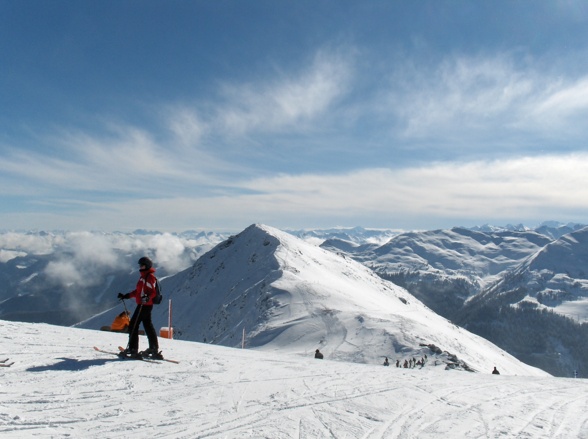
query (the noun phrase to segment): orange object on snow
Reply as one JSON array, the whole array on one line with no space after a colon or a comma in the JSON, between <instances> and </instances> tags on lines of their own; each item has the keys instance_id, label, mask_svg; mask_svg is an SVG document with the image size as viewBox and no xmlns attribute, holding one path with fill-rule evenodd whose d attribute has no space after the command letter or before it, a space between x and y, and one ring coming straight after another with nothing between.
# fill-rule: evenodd
<instances>
[{"instance_id":1,"label":"orange object on snow","mask_svg":"<svg viewBox=\"0 0 588 439\"><path fill-rule=\"evenodd\" d=\"M115 318L111 326L111 331L120 332L127 332L130 323L130 319L129 315L125 310L115 317Z\"/></svg>"},{"instance_id":2,"label":"orange object on snow","mask_svg":"<svg viewBox=\"0 0 588 439\"><path fill-rule=\"evenodd\" d=\"M162 338L172 339L173 337L173 328L167 327L161 327L159 336Z\"/></svg>"}]
</instances>

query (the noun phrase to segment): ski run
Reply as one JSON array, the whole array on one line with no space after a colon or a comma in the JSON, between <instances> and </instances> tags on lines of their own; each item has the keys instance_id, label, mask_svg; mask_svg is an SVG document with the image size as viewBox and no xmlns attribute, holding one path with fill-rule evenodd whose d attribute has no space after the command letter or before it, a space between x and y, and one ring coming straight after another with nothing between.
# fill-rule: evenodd
<instances>
[{"instance_id":1,"label":"ski run","mask_svg":"<svg viewBox=\"0 0 588 439\"><path fill-rule=\"evenodd\" d=\"M0 435L4 438L146 438L405 438L588 438L588 383L581 379L534 376L492 375L490 370L479 373L445 370L434 365L411 369L314 359L312 350L300 355L275 353L223 347L191 342L161 339L160 346L165 356L182 360L179 364L153 364L141 361L126 361L92 350L92 346L106 347L113 352L127 341L127 335L39 324L0 322L2 338L0 357L15 361L12 367L3 369L0 391ZM146 339L141 337L141 347L146 346Z\"/></svg>"}]
</instances>

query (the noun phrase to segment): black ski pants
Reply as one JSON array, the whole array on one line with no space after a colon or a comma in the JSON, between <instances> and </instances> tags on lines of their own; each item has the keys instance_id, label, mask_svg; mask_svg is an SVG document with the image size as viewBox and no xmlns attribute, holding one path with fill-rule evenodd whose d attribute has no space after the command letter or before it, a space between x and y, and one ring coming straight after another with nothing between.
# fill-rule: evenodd
<instances>
[{"instance_id":1,"label":"black ski pants","mask_svg":"<svg viewBox=\"0 0 588 439\"><path fill-rule=\"evenodd\" d=\"M156 331L153 325L151 316L153 305L138 305L136 308L132 316L129 327L130 332L129 335L129 349L132 351L138 351L139 343L139 324L142 323L149 342L149 348L158 351L158 340Z\"/></svg>"}]
</instances>

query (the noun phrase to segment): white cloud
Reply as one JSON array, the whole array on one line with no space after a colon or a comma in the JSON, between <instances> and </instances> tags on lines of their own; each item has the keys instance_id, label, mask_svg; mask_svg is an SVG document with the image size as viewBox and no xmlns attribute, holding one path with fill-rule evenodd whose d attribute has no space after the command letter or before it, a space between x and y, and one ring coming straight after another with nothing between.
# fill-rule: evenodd
<instances>
[{"instance_id":1,"label":"white cloud","mask_svg":"<svg viewBox=\"0 0 588 439\"><path fill-rule=\"evenodd\" d=\"M7 250L3 250L5 249L0 248L0 263L5 263L15 258L20 257L26 256L26 252Z\"/></svg>"},{"instance_id":2,"label":"white cloud","mask_svg":"<svg viewBox=\"0 0 588 439\"><path fill-rule=\"evenodd\" d=\"M351 66L346 59L336 54L322 51L318 52L310 68L300 74L288 74L266 83L244 84L239 85L225 84L223 93L227 102L225 106L218 109L219 113L218 129L236 135L258 130L269 132L286 129L300 130L315 119L325 114L336 100L346 92L351 76Z\"/></svg>"},{"instance_id":3,"label":"white cloud","mask_svg":"<svg viewBox=\"0 0 588 439\"><path fill-rule=\"evenodd\" d=\"M35 183L32 190L41 190L58 187L65 189L104 191L124 187L123 183L128 182L131 176L135 177L139 174L152 174L161 170L160 161L161 157L148 133L134 128L125 129L117 128L117 135L104 137L99 139L80 132L62 132L60 138L51 140L60 148L60 157L54 157L54 151L32 151L13 149L8 151L0 164L0 169L6 172Z\"/></svg>"},{"instance_id":4,"label":"white cloud","mask_svg":"<svg viewBox=\"0 0 588 439\"><path fill-rule=\"evenodd\" d=\"M482 161L463 163L439 163L421 167L395 170L391 169L368 169L341 175L316 175L282 176L252 181L246 184L250 189L258 191L259 195L244 196L230 202L241 207L243 216L249 211L256 210L263 214L271 211L273 217L285 223L289 216L304 212L310 216L319 215L343 222L345 218L361 216L365 218L396 217L398 212L411 217L462 218L540 218L543 212L560 210L561 214L579 210L588 213L588 190L582 182L588 170L588 155L583 155L548 156L497 161Z\"/></svg>"},{"instance_id":5,"label":"white cloud","mask_svg":"<svg viewBox=\"0 0 588 439\"><path fill-rule=\"evenodd\" d=\"M243 139L254 132L273 133L282 130L301 133L317 122L345 92L351 75L350 64L346 58L334 52L318 51L309 67L296 73L278 74L276 78L261 82L245 84L225 84L220 92L222 96L219 102L198 102L192 105L182 104L163 106L152 126L139 127L118 122L106 121L100 134L64 128L40 140L51 147L37 150L5 147L0 169L3 174L12 176L24 183L19 192L24 195L49 194L58 191L85 191L89 193L117 193L124 196L155 196L172 193L178 196L186 192L203 191L210 187L231 185L228 181L253 170L243 163L243 157L251 154L235 156L235 150L242 152ZM259 154L266 156L271 149L265 144ZM50 197L44 199L51 203Z\"/></svg>"},{"instance_id":6,"label":"white cloud","mask_svg":"<svg viewBox=\"0 0 588 439\"><path fill-rule=\"evenodd\" d=\"M114 252L113 248L117 248L117 245L113 242L115 238L110 235L105 235L84 231L86 232L72 232L67 234L67 242L76 262L80 266L88 267L92 270L94 266L110 267L114 267L120 264L119 256Z\"/></svg>"},{"instance_id":7,"label":"white cloud","mask_svg":"<svg viewBox=\"0 0 588 439\"><path fill-rule=\"evenodd\" d=\"M405 123L404 135L411 137L428 137L432 135L446 135L455 129L457 137L466 130L483 128L484 124L510 111L517 101L526 97L533 89L533 82L525 73L516 71L513 65L505 57L483 58L452 57L447 59L434 69L421 69L405 64L398 67L392 79L391 90L387 103L392 112L397 114Z\"/></svg>"},{"instance_id":8,"label":"white cloud","mask_svg":"<svg viewBox=\"0 0 588 439\"><path fill-rule=\"evenodd\" d=\"M276 225L309 226L303 220L311 216L335 223L373 218L398 217L402 211L415 217L452 218L487 217L488 221L499 216L528 217L545 211L584 212L584 192L580 183L586 155L545 155L527 159L517 143L524 132L536 135L523 138L540 151L542 135L577 136L587 129L577 120L588 111L588 78L573 79L540 70L529 61L516 63L508 55L448 58L432 71L399 64L386 89L376 80L365 97L354 88L363 80L353 58L340 51L319 51L308 68L282 74L275 79L223 86L221 102L165 105L155 126L140 128L121 123L109 124L100 136L66 129L50 140L61 156L12 149L0 161L1 174L13 176L19 195L42 194L33 213L2 213L4 223L26 228L72 229L129 230L140 228L177 231L195 227L236 230L258 221ZM400 160L394 170L385 167L394 160L396 149L409 148L413 139L424 140L429 149L444 149L464 160L460 148L472 150L480 161L432 163L423 155L423 167L402 168ZM275 175L275 154L268 136L294 136L298 147L296 161L318 171ZM368 169L362 157L373 143L379 154L386 152L380 169ZM345 145L364 150L347 157L337 141L352 131L355 138ZM507 145L502 162L483 159L497 156L487 145L501 141ZM180 247L161 254L172 265L180 258ZM342 163L347 171L324 173L320 169L336 169L335 162ZM321 147L337 156L316 153ZM324 122L334 124L325 136ZM360 121L369 121L364 133ZM387 132L382 140L374 133ZM399 118L404 128L397 132ZM281 162L289 160L282 151ZM257 156L264 164L256 166Z\"/></svg>"},{"instance_id":9,"label":"white cloud","mask_svg":"<svg viewBox=\"0 0 588 439\"><path fill-rule=\"evenodd\" d=\"M4 233L0 233L0 248L17 252L31 253L37 255L43 255L50 254L54 251L55 247L61 245L64 237L48 233L37 234L29 233L6 232Z\"/></svg>"},{"instance_id":10,"label":"white cloud","mask_svg":"<svg viewBox=\"0 0 588 439\"><path fill-rule=\"evenodd\" d=\"M156 268L165 270L169 273L175 273L191 266L197 257L219 242L219 236L196 238L173 235L169 233L135 234L96 232L82 231L84 232L58 232L50 233L8 232L0 233L0 262L6 262L18 256L35 255L54 255L44 271L46 275L65 286L77 285L81 288L96 285L104 285L107 281L101 273L110 272L118 268L129 272L138 268L134 261L129 265L128 256L133 255L138 259L142 254L153 258Z\"/></svg>"},{"instance_id":11,"label":"white cloud","mask_svg":"<svg viewBox=\"0 0 588 439\"><path fill-rule=\"evenodd\" d=\"M542 221L546 218L576 219L574 215L584 218L588 213L588 190L583 183L588 170L588 153L515 158L506 160L438 163L405 169L366 169L340 174L310 174L290 175L284 174L234 183L239 190L233 194L205 197L169 197L156 201L161 213L144 219L148 227L161 230L182 230L197 227L219 230L239 231L252 223L260 222L279 227L309 227L320 217L322 224L335 225L372 225L376 220L380 226L397 227L409 227L409 220L425 219L429 222L477 220L481 218L485 221ZM153 201L138 199L130 202L101 204L91 214L94 228L108 228L111 215L105 217L104 212L115 212L118 228L136 225L136 212L153 205ZM165 257L174 260L181 250L173 244ZM400 226L396 221L402 218L409 218Z\"/></svg>"},{"instance_id":12,"label":"white cloud","mask_svg":"<svg viewBox=\"0 0 588 439\"><path fill-rule=\"evenodd\" d=\"M553 84L542 93L537 101L532 103L529 107L528 111L529 121L535 123L539 129L552 131L554 136L565 138L568 136L570 131L574 133L585 132L585 121L588 116L588 77L583 77L576 81L570 82L566 82L560 81Z\"/></svg>"},{"instance_id":13,"label":"white cloud","mask_svg":"<svg viewBox=\"0 0 588 439\"><path fill-rule=\"evenodd\" d=\"M105 268L113 268L121 264L120 254L115 253L112 238L105 235L88 232L69 232L62 236L62 242L53 249L58 254L57 258L48 264L45 271L48 276L67 286L74 284L84 286L99 284L106 281L98 275Z\"/></svg>"},{"instance_id":14,"label":"white cloud","mask_svg":"<svg viewBox=\"0 0 588 439\"><path fill-rule=\"evenodd\" d=\"M506 137L511 147L517 149L522 134L538 140L546 136L564 139L587 134L584 124L578 126L578 118L585 118L588 112L588 76L578 78L566 76L556 69L545 69L540 62L530 59L516 60L514 55L500 54L492 57L485 56L471 57L458 56L448 58L434 68L416 68L406 63L397 68L392 78L391 90L381 110L399 117L404 124L403 135L408 138L431 139L431 147L447 147L447 140L470 144L467 148L484 150L483 144L502 142Z\"/></svg>"},{"instance_id":15,"label":"white cloud","mask_svg":"<svg viewBox=\"0 0 588 439\"><path fill-rule=\"evenodd\" d=\"M8 149L0 164L0 170L18 180L18 185L12 184L9 194L17 192L23 195L34 195L60 192L62 202L66 201L63 195L75 191L86 191L90 193L147 194L155 195L159 192L169 193L170 189L219 183L215 172L236 172L237 167L222 159L216 159L196 147L190 149L176 141L178 137L156 140L151 132L131 126L111 125L106 133L100 136L93 136L77 131L62 131L60 137L52 140L61 149L63 158L53 157L51 152ZM173 128L176 135L182 137L181 141L188 141L189 134L180 132L181 128ZM52 198L46 196L39 203L52 203ZM84 200L78 200L76 204L84 204Z\"/></svg>"},{"instance_id":16,"label":"white cloud","mask_svg":"<svg viewBox=\"0 0 588 439\"><path fill-rule=\"evenodd\" d=\"M149 247L153 248L155 253L154 256L160 266L164 266L171 271L178 271L187 268L192 261L186 256L186 249L187 249L185 240L167 233L154 235L149 243Z\"/></svg>"},{"instance_id":17,"label":"white cloud","mask_svg":"<svg viewBox=\"0 0 588 439\"><path fill-rule=\"evenodd\" d=\"M87 286L93 284L93 279L85 279L84 273L80 271L79 266L76 265L74 260L61 260L59 261L51 261L48 263L45 271L47 275L65 286L78 285L83 285Z\"/></svg>"},{"instance_id":18,"label":"white cloud","mask_svg":"<svg viewBox=\"0 0 588 439\"><path fill-rule=\"evenodd\" d=\"M188 147L193 147L200 144L203 137L210 132L210 128L206 121L202 120L201 116L192 108L182 105L168 107L164 118L166 119L170 130L174 135L180 145Z\"/></svg>"}]
</instances>

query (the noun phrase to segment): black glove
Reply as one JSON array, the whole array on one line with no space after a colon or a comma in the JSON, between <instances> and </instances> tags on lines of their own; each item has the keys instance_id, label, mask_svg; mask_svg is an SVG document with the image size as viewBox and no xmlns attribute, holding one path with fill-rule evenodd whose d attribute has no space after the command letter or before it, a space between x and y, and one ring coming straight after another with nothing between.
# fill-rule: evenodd
<instances>
[{"instance_id":1,"label":"black glove","mask_svg":"<svg viewBox=\"0 0 588 439\"><path fill-rule=\"evenodd\" d=\"M119 293L118 294L117 298L121 300L125 299L129 299L130 297L130 293L125 294Z\"/></svg>"}]
</instances>

